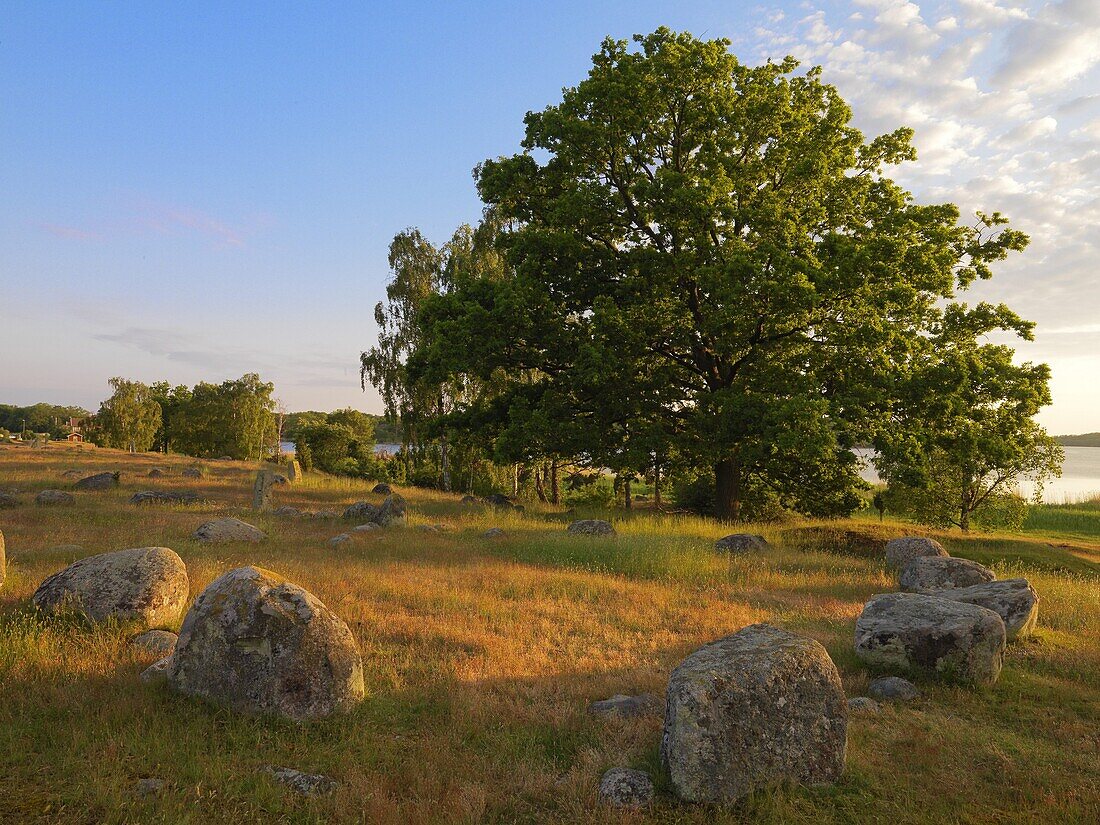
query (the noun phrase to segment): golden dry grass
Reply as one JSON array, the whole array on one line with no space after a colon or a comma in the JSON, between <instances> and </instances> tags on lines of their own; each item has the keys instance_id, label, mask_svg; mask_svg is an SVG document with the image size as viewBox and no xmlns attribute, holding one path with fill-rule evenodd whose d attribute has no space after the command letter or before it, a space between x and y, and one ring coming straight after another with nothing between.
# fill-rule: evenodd
<instances>
[{"instance_id":1,"label":"golden dry grass","mask_svg":"<svg viewBox=\"0 0 1100 825\"><path fill-rule=\"evenodd\" d=\"M772 550L729 563L711 549L724 528L705 519L637 516L621 520L614 540L565 536L565 520L537 507L506 516L459 506L456 497L409 489L410 526L360 534L335 550L326 541L347 526L338 520L288 519L247 513L253 467L239 462L207 462L203 480L179 478L189 459L57 449L0 448L0 488L18 488L24 505L0 512L9 558L8 580L0 591L0 821L99 822L1096 822L1100 814L1100 580L1088 547L1057 548L1041 540L1009 536L949 539L951 550L1030 578L1043 597L1038 637L1012 647L1001 680L988 692L931 684L920 703L850 720L848 768L842 782L828 789L779 788L720 811L678 804L664 792L657 759L660 718L600 721L585 714L586 703L615 693L662 692L670 670L693 648L752 622L768 620L821 640L836 661L850 695L859 695L869 678L851 652L852 627L866 597L894 587L873 553L840 552L832 530L901 531L904 526L851 523L756 528L773 542ZM43 618L28 606L39 581L80 555L147 545L171 546L187 561L193 596L223 571L249 562L268 567L309 589L350 624L362 648L369 694L359 711L310 726L243 717L139 683L143 666L120 631ZM654 771L661 794L652 811L624 815L601 808L595 799L599 775L616 764ZM276 488L277 503L315 509L379 498L362 482L312 477L299 486ZM69 468L122 470L121 490L80 494L72 507L40 508L31 503L36 490L72 486L60 473ZM269 532L264 544L203 547L188 538L199 522L224 513L237 515ZM302 799L258 772L267 763L327 774L341 783L331 798ZM197 490L212 501L200 505L134 507L125 501L135 490L156 488ZM167 780L165 792L142 799L133 789L138 778L151 776ZM487 540L480 533L493 524L506 528L505 539ZM172 469L165 479L143 477L153 465ZM423 524L443 524L442 533L422 532Z\"/></svg>"}]
</instances>

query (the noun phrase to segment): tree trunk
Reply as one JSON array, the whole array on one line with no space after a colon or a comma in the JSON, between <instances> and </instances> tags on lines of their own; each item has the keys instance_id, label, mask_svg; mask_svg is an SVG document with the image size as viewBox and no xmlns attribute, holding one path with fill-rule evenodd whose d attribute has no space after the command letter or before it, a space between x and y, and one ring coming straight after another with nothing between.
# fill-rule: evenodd
<instances>
[{"instance_id":1,"label":"tree trunk","mask_svg":"<svg viewBox=\"0 0 1100 825\"><path fill-rule=\"evenodd\" d=\"M659 463L655 462L654 467L654 487L653 498L655 508L659 510L662 506L661 489L661 468Z\"/></svg>"},{"instance_id":2,"label":"tree trunk","mask_svg":"<svg viewBox=\"0 0 1100 825\"><path fill-rule=\"evenodd\" d=\"M537 466L534 474L535 484L535 488L536 494L540 502L547 503L547 498L544 491L543 476L544 468Z\"/></svg>"},{"instance_id":3,"label":"tree trunk","mask_svg":"<svg viewBox=\"0 0 1100 825\"><path fill-rule=\"evenodd\" d=\"M445 430L441 437L441 459L442 481L443 490L446 492L451 492L451 478L449 458L449 446Z\"/></svg>"},{"instance_id":4,"label":"tree trunk","mask_svg":"<svg viewBox=\"0 0 1100 825\"><path fill-rule=\"evenodd\" d=\"M556 506L560 504L558 469L558 463L555 458L551 463L550 470L551 475L550 484L550 503Z\"/></svg>"},{"instance_id":5,"label":"tree trunk","mask_svg":"<svg viewBox=\"0 0 1100 825\"><path fill-rule=\"evenodd\" d=\"M735 457L716 462L715 467L716 491L715 514L719 520L729 522L739 521L741 514L741 467L739 462Z\"/></svg>"},{"instance_id":6,"label":"tree trunk","mask_svg":"<svg viewBox=\"0 0 1100 825\"><path fill-rule=\"evenodd\" d=\"M512 494L513 498L518 497L519 487L519 482L520 466L517 462L513 467L513 477Z\"/></svg>"},{"instance_id":7,"label":"tree trunk","mask_svg":"<svg viewBox=\"0 0 1100 825\"><path fill-rule=\"evenodd\" d=\"M624 497L625 509L630 510L632 509L631 480L629 476L624 479Z\"/></svg>"}]
</instances>

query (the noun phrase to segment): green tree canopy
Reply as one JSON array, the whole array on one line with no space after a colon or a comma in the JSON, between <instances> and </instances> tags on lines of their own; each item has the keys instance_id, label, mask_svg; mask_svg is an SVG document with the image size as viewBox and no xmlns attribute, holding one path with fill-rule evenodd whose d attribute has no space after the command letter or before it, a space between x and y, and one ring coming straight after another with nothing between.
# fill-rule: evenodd
<instances>
[{"instance_id":1,"label":"green tree canopy","mask_svg":"<svg viewBox=\"0 0 1100 825\"><path fill-rule=\"evenodd\" d=\"M1030 340L1032 326L1001 307L980 304L972 309L952 304L927 340L924 357L914 360L910 373L897 383L900 393L892 411L892 426L883 428L876 439L878 471L888 480L894 502L924 522L969 530L972 519L1000 510L1006 496L1013 496L1022 481L1029 484L1039 496L1046 480L1061 473L1064 450L1034 422L1033 415L1050 402L1048 366L1029 363L1015 364L1011 347L978 342L988 332L1010 326Z\"/></svg>"},{"instance_id":2,"label":"green tree canopy","mask_svg":"<svg viewBox=\"0 0 1100 825\"><path fill-rule=\"evenodd\" d=\"M483 163L476 172L479 192L502 226L499 245L508 263L506 278L455 280L444 294L426 296L419 305L419 334L409 340L414 380L510 375L505 389L489 398L461 399L464 414L492 421L501 441L546 438L545 451L574 450L613 468L634 462L667 444L688 462L714 468L717 515L736 520L746 499L767 495L808 514L841 513L855 507L859 479L851 447L888 426L893 381L918 354L960 289L991 275L990 264L1027 243L995 213L963 226L954 204L922 205L882 173L885 166L915 158L908 128L868 140L850 124L851 110L815 68L800 74L793 58L752 68L738 62L725 40L707 41L661 29L634 42L606 39L586 78L546 110L527 114L522 153Z\"/></svg>"},{"instance_id":3,"label":"green tree canopy","mask_svg":"<svg viewBox=\"0 0 1100 825\"><path fill-rule=\"evenodd\" d=\"M136 452L143 452L149 450L161 425L161 408L149 386L143 383L116 377L108 381L113 390L112 395L101 404L97 417L98 425L106 437L109 446Z\"/></svg>"}]
</instances>

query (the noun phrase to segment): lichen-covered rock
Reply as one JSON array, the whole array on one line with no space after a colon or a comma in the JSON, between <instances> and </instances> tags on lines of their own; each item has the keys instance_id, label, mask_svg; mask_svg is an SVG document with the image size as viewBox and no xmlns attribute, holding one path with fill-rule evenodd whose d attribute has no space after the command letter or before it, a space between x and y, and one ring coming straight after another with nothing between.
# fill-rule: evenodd
<instances>
[{"instance_id":1,"label":"lichen-covered rock","mask_svg":"<svg viewBox=\"0 0 1100 825\"><path fill-rule=\"evenodd\" d=\"M377 483L372 489L372 493L383 495L390 495L393 491L389 484L385 483Z\"/></svg>"},{"instance_id":2,"label":"lichen-covered rock","mask_svg":"<svg viewBox=\"0 0 1100 825\"><path fill-rule=\"evenodd\" d=\"M167 475L167 471L162 468L151 468L147 474L147 477L154 478L158 478L163 477Z\"/></svg>"},{"instance_id":3,"label":"lichen-covered rock","mask_svg":"<svg viewBox=\"0 0 1100 825\"><path fill-rule=\"evenodd\" d=\"M879 712L879 704L875 699L868 697L861 696L848 699L847 706L850 713L874 714Z\"/></svg>"},{"instance_id":4,"label":"lichen-covered rock","mask_svg":"<svg viewBox=\"0 0 1100 825\"><path fill-rule=\"evenodd\" d=\"M379 525L373 522L369 522L358 525L352 529L352 532L367 532L381 529Z\"/></svg>"},{"instance_id":5,"label":"lichen-covered rock","mask_svg":"<svg viewBox=\"0 0 1100 825\"><path fill-rule=\"evenodd\" d=\"M762 535L740 533L728 535L718 540L715 545L716 552L742 553L765 549L770 545Z\"/></svg>"},{"instance_id":6,"label":"lichen-covered rock","mask_svg":"<svg viewBox=\"0 0 1100 825\"><path fill-rule=\"evenodd\" d=\"M1009 641L1032 634L1037 621L1039 596L1026 579L1018 578L991 582L942 592L937 594L951 600L980 606L992 610L1000 616L1006 627L1006 636Z\"/></svg>"},{"instance_id":7,"label":"lichen-covered rock","mask_svg":"<svg viewBox=\"0 0 1100 825\"><path fill-rule=\"evenodd\" d=\"M903 570L900 577L900 585L903 590L911 592L936 591L955 588L962 588L993 581L997 578L993 572L977 562L948 556L925 556L912 559Z\"/></svg>"},{"instance_id":8,"label":"lichen-covered rock","mask_svg":"<svg viewBox=\"0 0 1100 825\"><path fill-rule=\"evenodd\" d=\"M264 770L280 783L286 785L303 796L317 796L330 794L337 788L337 783L329 777L305 773L292 768L267 766Z\"/></svg>"},{"instance_id":9,"label":"lichen-covered rock","mask_svg":"<svg viewBox=\"0 0 1100 825\"><path fill-rule=\"evenodd\" d=\"M130 647L142 654L159 660L171 655L175 647L178 637L174 632L158 629L152 629L139 634L130 639L129 643Z\"/></svg>"},{"instance_id":10,"label":"lichen-covered rock","mask_svg":"<svg viewBox=\"0 0 1100 825\"><path fill-rule=\"evenodd\" d=\"M181 474L184 477L197 479L202 478L204 474L204 470L199 467L188 467L183 470Z\"/></svg>"},{"instance_id":11,"label":"lichen-covered rock","mask_svg":"<svg viewBox=\"0 0 1100 825\"><path fill-rule=\"evenodd\" d=\"M608 522L604 520L592 519L585 519L572 522L567 528L567 532L575 535L598 536L611 536L616 534L614 527Z\"/></svg>"},{"instance_id":12,"label":"lichen-covered rock","mask_svg":"<svg viewBox=\"0 0 1100 825\"><path fill-rule=\"evenodd\" d=\"M377 517L379 510L378 506L366 501L360 501L347 506L343 512L343 519L363 521L372 521Z\"/></svg>"},{"instance_id":13,"label":"lichen-covered rock","mask_svg":"<svg viewBox=\"0 0 1100 825\"><path fill-rule=\"evenodd\" d=\"M488 538L499 538L504 536L505 532L502 528L496 527L492 527L483 532L483 537Z\"/></svg>"},{"instance_id":14,"label":"lichen-covered rock","mask_svg":"<svg viewBox=\"0 0 1100 825\"><path fill-rule=\"evenodd\" d=\"M328 542L329 546L335 547L350 541L352 540L352 536L348 533L341 533L331 538Z\"/></svg>"},{"instance_id":15,"label":"lichen-covered rock","mask_svg":"<svg viewBox=\"0 0 1100 825\"><path fill-rule=\"evenodd\" d=\"M648 773L642 771L618 767L607 770L601 778L598 792L599 800L603 803L614 807L635 809L646 807L652 803L655 791L654 785Z\"/></svg>"},{"instance_id":16,"label":"lichen-covered rock","mask_svg":"<svg viewBox=\"0 0 1100 825\"><path fill-rule=\"evenodd\" d=\"M617 716L627 718L640 716L659 711L660 707L660 701L658 697L652 694L630 695L616 694L608 699L595 701L588 705L587 712L592 715L607 717Z\"/></svg>"},{"instance_id":17,"label":"lichen-covered rock","mask_svg":"<svg viewBox=\"0 0 1100 825\"><path fill-rule=\"evenodd\" d=\"M838 671L824 648L815 641L766 624L757 624L698 649L672 672L668 687L660 757L676 794L689 802L725 803L741 798L756 789L787 781L814 785L835 781L843 771L846 753L847 706Z\"/></svg>"},{"instance_id":18,"label":"lichen-covered rock","mask_svg":"<svg viewBox=\"0 0 1100 825\"><path fill-rule=\"evenodd\" d=\"M150 504L157 503L180 504L190 504L198 501L198 494L193 491L138 491L129 498L129 504Z\"/></svg>"},{"instance_id":19,"label":"lichen-covered rock","mask_svg":"<svg viewBox=\"0 0 1100 825\"><path fill-rule=\"evenodd\" d=\"M273 514L277 516L286 517L299 517L303 515L302 511L298 508L286 505L284 505L274 510Z\"/></svg>"},{"instance_id":20,"label":"lichen-covered rock","mask_svg":"<svg viewBox=\"0 0 1100 825\"><path fill-rule=\"evenodd\" d=\"M11 509L17 507L19 503L18 499L12 494L5 492L0 492L0 509Z\"/></svg>"},{"instance_id":21,"label":"lichen-covered rock","mask_svg":"<svg viewBox=\"0 0 1100 825\"><path fill-rule=\"evenodd\" d=\"M165 788L165 780L158 778L141 778L135 784L135 790L139 797L145 797L158 794Z\"/></svg>"},{"instance_id":22,"label":"lichen-covered rock","mask_svg":"<svg viewBox=\"0 0 1100 825\"><path fill-rule=\"evenodd\" d=\"M139 677L141 682L148 685L158 685L167 683L167 675L168 669L171 663L171 654L155 662L142 671Z\"/></svg>"},{"instance_id":23,"label":"lichen-covered rock","mask_svg":"<svg viewBox=\"0 0 1100 825\"><path fill-rule=\"evenodd\" d=\"M872 597L857 620L855 632L855 650L858 657L871 667L920 672L983 686L995 683L1001 670L1006 640L1005 625L998 614L986 608L951 600L935 595L908 593L892 593Z\"/></svg>"},{"instance_id":24,"label":"lichen-covered rock","mask_svg":"<svg viewBox=\"0 0 1100 825\"><path fill-rule=\"evenodd\" d=\"M868 695L878 701L905 702L914 700L920 697L920 691L914 684L907 680L896 676L887 676L874 679L868 685Z\"/></svg>"},{"instance_id":25,"label":"lichen-covered rock","mask_svg":"<svg viewBox=\"0 0 1100 825\"><path fill-rule=\"evenodd\" d=\"M244 712L281 715L296 720L316 719L351 710L365 696L361 653L347 624L310 593L271 572L255 567L243 567L228 572L213 581L199 596L185 618L168 671L168 684L175 690Z\"/></svg>"},{"instance_id":26,"label":"lichen-covered rock","mask_svg":"<svg viewBox=\"0 0 1100 825\"><path fill-rule=\"evenodd\" d=\"M204 543L251 542L260 542L266 538L266 534L258 528L254 526L234 518L222 518L203 523L191 536Z\"/></svg>"},{"instance_id":27,"label":"lichen-covered rock","mask_svg":"<svg viewBox=\"0 0 1100 825\"><path fill-rule=\"evenodd\" d=\"M103 490L112 489L118 486L120 473L116 472L103 472L81 479L75 483L74 488L81 490Z\"/></svg>"},{"instance_id":28,"label":"lichen-covered rock","mask_svg":"<svg viewBox=\"0 0 1100 825\"><path fill-rule=\"evenodd\" d=\"M35 501L36 505L43 506L66 505L74 503L76 498L70 493L65 491L55 490L43 490L36 495Z\"/></svg>"},{"instance_id":29,"label":"lichen-covered rock","mask_svg":"<svg viewBox=\"0 0 1100 825\"><path fill-rule=\"evenodd\" d=\"M909 563L915 558L936 556L945 557L949 555L943 546L938 542L930 538L910 536L893 539L886 544L885 553L887 566L898 571L904 570Z\"/></svg>"},{"instance_id":30,"label":"lichen-covered rock","mask_svg":"<svg viewBox=\"0 0 1100 825\"><path fill-rule=\"evenodd\" d=\"M113 619L124 623L150 627L176 621L185 607L189 593L187 572L183 560L171 549L163 547L146 547L101 554L84 558L44 580L33 596L33 602L40 609L50 612L75 611L97 623Z\"/></svg>"},{"instance_id":31,"label":"lichen-covered rock","mask_svg":"<svg viewBox=\"0 0 1100 825\"><path fill-rule=\"evenodd\" d=\"M374 521L384 527L396 522L403 521L406 519L407 504L404 498L398 494L392 493L386 497L374 518L369 520Z\"/></svg>"}]
</instances>

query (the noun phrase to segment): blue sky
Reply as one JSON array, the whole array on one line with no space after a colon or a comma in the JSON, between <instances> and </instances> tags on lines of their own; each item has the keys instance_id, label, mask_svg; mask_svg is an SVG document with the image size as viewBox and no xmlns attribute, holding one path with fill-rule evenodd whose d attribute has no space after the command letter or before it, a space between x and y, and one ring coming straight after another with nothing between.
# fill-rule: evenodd
<instances>
[{"instance_id":1,"label":"blue sky","mask_svg":"<svg viewBox=\"0 0 1100 825\"><path fill-rule=\"evenodd\" d=\"M974 297L1004 300L1039 323L1039 340L1022 352L1053 364L1055 404L1042 418L1055 431L1099 430L1100 292L1094 272L1100 192L1100 3L1090 0L1049 2L864 0L831 3L647 2L249 4L9 3L0 22L0 354L0 402L54 401L96 407L111 375L189 384L259 371L291 409L352 406L378 412L377 396L358 389L357 352L373 343L372 309L386 286L386 248L395 231L414 224L439 243L480 212L470 173L479 160L517 150L525 112L557 101L561 87L580 81L603 35L624 37L662 25L735 41L732 50L749 63L789 53L826 68L868 134L912 124L921 160L895 175L922 199L1001 209L1036 237L1032 249Z\"/></svg>"}]
</instances>

